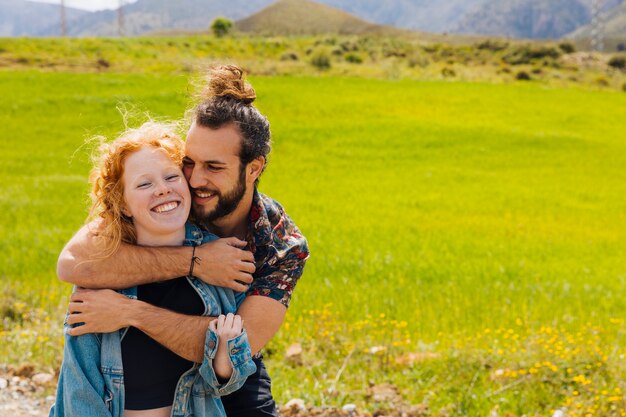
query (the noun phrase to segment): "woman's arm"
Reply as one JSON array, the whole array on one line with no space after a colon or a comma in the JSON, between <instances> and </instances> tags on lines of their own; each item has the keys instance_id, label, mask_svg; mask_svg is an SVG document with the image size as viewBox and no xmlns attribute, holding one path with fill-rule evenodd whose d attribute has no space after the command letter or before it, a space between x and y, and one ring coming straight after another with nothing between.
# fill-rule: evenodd
<instances>
[{"instance_id":1,"label":"woman's arm","mask_svg":"<svg viewBox=\"0 0 626 417\"><path fill-rule=\"evenodd\" d=\"M85 416L102 417L111 417L112 413L105 401L107 395L105 381L100 369L101 360L100 351L100 344L93 333L78 337L71 337L66 334L65 338L64 355L63 363L60 372L56 395L56 401L50 412L49 417Z\"/></svg>"}]
</instances>

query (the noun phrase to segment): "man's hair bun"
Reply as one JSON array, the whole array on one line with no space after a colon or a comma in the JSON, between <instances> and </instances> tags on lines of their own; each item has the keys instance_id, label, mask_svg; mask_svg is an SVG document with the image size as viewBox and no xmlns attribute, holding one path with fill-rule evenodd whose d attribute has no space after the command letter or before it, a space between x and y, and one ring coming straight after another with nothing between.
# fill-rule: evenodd
<instances>
[{"instance_id":1,"label":"man's hair bun","mask_svg":"<svg viewBox=\"0 0 626 417\"><path fill-rule=\"evenodd\" d=\"M214 67L210 68L207 74L207 84L202 95L202 100L208 100L216 98L231 98L242 102L246 104L251 104L256 98L256 94L251 85L244 80L244 74L243 70L236 66L232 65L226 65L224 66Z\"/></svg>"}]
</instances>

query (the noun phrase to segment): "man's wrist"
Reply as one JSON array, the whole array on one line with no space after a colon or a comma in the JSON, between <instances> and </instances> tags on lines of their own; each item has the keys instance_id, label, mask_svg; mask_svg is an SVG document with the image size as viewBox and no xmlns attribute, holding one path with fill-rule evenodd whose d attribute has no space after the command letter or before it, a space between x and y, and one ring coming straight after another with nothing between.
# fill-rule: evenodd
<instances>
[{"instance_id":1,"label":"man's wrist","mask_svg":"<svg viewBox=\"0 0 626 417\"><path fill-rule=\"evenodd\" d=\"M129 299L125 311L127 325L140 329L142 328L143 318L146 312L145 310L151 306L147 303L136 299Z\"/></svg>"}]
</instances>

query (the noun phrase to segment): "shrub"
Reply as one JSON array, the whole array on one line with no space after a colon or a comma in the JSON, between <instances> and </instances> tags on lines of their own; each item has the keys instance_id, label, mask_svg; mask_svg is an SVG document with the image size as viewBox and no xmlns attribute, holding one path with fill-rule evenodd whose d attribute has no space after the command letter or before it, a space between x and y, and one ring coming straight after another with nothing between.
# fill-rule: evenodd
<instances>
[{"instance_id":1,"label":"shrub","mask_svg":"<svg viewBox=\"0 0 626 417\"><path fill-rule=\"evenodd\" d=\"M622 86L622 91L626 92L626 84L625 82Z\"/></svg>"},{"instance_id":2,"label":"shrub","mask_svg":"<svg viewBox=\"0 0 626 417\"><path fill-rule=\"evenodd\" d=\"M222 37L228 34L231 30L233 25L232 21L226 18L222 17L217 17L210 26L211 30L216 37Z\"/></svg>"},{"instance_id":3,"label":"shrub","mask_svg":"<svg viewBox=\"0 0 626 417\"><path fill-rule=\"evenodd\" d=\"M486 40L476 45L476 48L480 50L489 50L487 51L497 52L505 49L510 45L506 42L502 42L493 40Z\"/></svg>"},{"instance_id":4,"label":"shrub","mask_svg":"<svg viewBox=\"0 0 626 417\"><path fill-rule=\"evenodd\" d=\"M602 76L600 76L595 79L595 83L601 86L606 87L610 85L609 81L606 77Z\"/></svg>"},{"instance_id":5,"label":"shrub","mask_svg":"<svg viewBox=\"0 0 626 417\"><path fill-rule=\"evenodd\" d=\"M608 61L608 65L614 69L623 70L621 71L626 70L626 55L615 55Z\"/></svg>"},{"instance_id":6,"label":"shrub","mask_svg":"<svg viewBox=\"0 0 626 417\"><path fill-rule=\"evenodd\" d=\"M331 66L331 60L327 52L323 51L316 51L312 56L311 60L311 64L318 69L323 70L329 69Z\"/></svg>"},{"instance_id":7,"label":"shrub","mask_svg":"<svg viewBox=\"0 0 626 417\"><path fill-rule=\"evenodd\" d=\"M531 80L531 76L526 72L525 71L521 71L517 73L515 77L517 80L524 81L529 81Z\"/></svg>"},{"instance_id":8,"label":"shrub","mask_svg":"<svg viewBox=\"0 0 626 417\"><path fill-rule=\"evenodd\" d=\"M428 66L430 63L430 61L427 56L423 55L419 53L414 53L409 57L408 61L408 65L410 68L419 67L423 68Z\"/></svg>"},{"instance_id":9,"label":"shrub","mask_svg":"<svg viewBox=\"0 0 626 417\"><path fill-rule=\"evenodd\" d=\"M561 53L554 47L524 45L526 46L521 46L515 49L511 52L505 55L502 59L507 63L513 65L518 65L529 64L534 61L550 59L556 59L560 57Z\"/></svg>"},{"instance_id":10,"label":"shrub","mask_svg":"<svg viewBox=\"0 0 626 417\"><path fill-rule=\"evenodd\" d=\"M357 64L361 64L363 61L362 57L358 54L354 53L349 53L345 55L345 60L350 63Z\"/></svg>"},{"instance_id":11,"label":"shrub","mask_svg":"<svg viewBox=\"0 0 626 417\"><path fill-rule=\"evenodd\" d=\"M559 48L560 48L562 52L568 54L573 53L577 50L576 49L575 45L571 42L563 42L559 44Z\"/></svg>"},{"instance_id":12,"label":"shrub","mask_svg":"<svg viewBox=\"0 0 626 417\"><path fill-rule=\"evenodd\" d=\"M444 67L441 72L442 75L447 78L456 76L456 72L452 69L448 67Z\"/></svg>"},{"instance_id":13,"label":"shrub","mask_svg":"<svg viewBox=\"0 0 626 417\"><path fill-rule=\"evenodd\" d=\"M294 52L286 52L282 54L280 58L281 61L298 61L299 59L298 55Z\"/></svg>"},{"instance_id":14,"label":"shrub","mask_svg":"<svg viewBox=\"0 0 626 417\"><path fill-rule=\"evenodd\" d=\"M96 66L99 68L109 68L111 64L110 63L109 61L103 58L99 58L96 62Z\"/></svg>"}]
</instances>

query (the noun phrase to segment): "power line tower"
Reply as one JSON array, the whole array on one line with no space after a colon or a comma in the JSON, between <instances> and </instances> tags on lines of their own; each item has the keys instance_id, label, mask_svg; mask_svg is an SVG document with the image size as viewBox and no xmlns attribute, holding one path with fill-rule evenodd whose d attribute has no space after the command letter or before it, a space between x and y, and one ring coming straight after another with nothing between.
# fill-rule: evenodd
<instances>
[{"instance_id":1,"label":"power line tower","mask_svg":"<svg viewBox=\"0 0 626 417\"><path fill-rule=\"evenodd\" d=\"M65 37L67 34L67 26L66 17L65 2L66 1L62 0L60 2L60 30L61 36Z\"/></svg>"},{"instance_id":2,"label":"power line tower","mask_svg":"<svg viewBox=\"0 0 626 417\"><path fill-rule=\"evenodd\" d=\"M124 24L124 4L125 4L124 0L119 0L118 5L117 13L118 21L118 35L121 37L125 35Z\"/></svg>"},{"instance_id":3,"label":"power line tower","mask_svg":"<svg viewBox=\"0 0 626 417\"><path fill-rule=\"evenodd\" d=\"M591 46L594 51L598 51L600 52L604 50L605 29L604 14L602 9L603 5L603 0L592 0L592 16L591 39Z\"/></svg>"}]
</instances>

